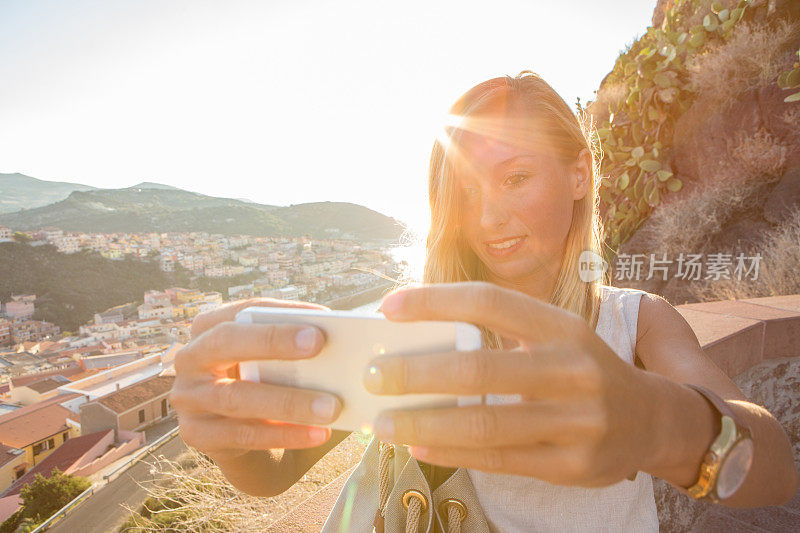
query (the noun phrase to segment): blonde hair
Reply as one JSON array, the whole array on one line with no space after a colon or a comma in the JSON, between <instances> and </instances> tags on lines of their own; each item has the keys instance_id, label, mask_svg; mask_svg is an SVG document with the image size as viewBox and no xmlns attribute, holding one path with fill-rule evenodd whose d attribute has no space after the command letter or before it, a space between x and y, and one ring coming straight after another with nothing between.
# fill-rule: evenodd
<instances>
[{"instance_id":1,"label":"blonde hair","mask_svg":"<svg viewBox=\"0 0 800 533\"><path fill-rule=\"evenodd\" d=\"M463 117L494 97L503 97L525 106L524 109L536 118L537 128L561 162L574 161L582 149L587 148L591 156L591 185L583 199L575 200L572 219L567 238L565 253L549 303L581 315L591 326L595 322L598 311L596 304L599 300L599 282L607 283L606 273L601 280L586 282L579 278L579 257L585 249L599 254L603 231L599 211L598 198L600 153L592 131L591 117L581 111L576 115L556 92L538 74L523 70L518 76L494 78L475 86L457 100L450 110L451 116ZM488 280L485 266L463 239L459 228L460 208L453 169L447 146L438 138L433 145L429 170L429 194L431 221L426 243L426 255L422 283L439 283ZM485 347L493 349L502 347L500 335L481 325Z\"/></svg>"}]
</instances>

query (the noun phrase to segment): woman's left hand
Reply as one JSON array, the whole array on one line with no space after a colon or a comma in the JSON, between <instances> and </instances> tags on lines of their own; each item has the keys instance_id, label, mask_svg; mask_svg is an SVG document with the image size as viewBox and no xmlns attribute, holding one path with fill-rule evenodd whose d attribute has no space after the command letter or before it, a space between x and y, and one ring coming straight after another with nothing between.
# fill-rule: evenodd
<instances>
[{"instance_id":1,"label":"woman's left hand","mask_svg":"<svg viewBox=\"0 0 800 533\"><path fill-rule=\"evenodd\" d=\"M606 486L628 478L644 464L651 443L646 424L651 420L644 373L622 360L589 326L582 317L527 295L486 282L463 282L429 285L401 290L385 297L381 308L387 318L394 321L449 320L485 325L506 338L516 339L520 345L512 350L475 350L376 359L364 378L367 389L376 394L439 393L462 395L503 394L520 395L520 403L429 409L385 411L376 421L375 434L379 440L409 445L411 454L419 460L450 467L466 467L492 472L532 476L555 484L591 487Z\"/></svg>"}]
</instances>

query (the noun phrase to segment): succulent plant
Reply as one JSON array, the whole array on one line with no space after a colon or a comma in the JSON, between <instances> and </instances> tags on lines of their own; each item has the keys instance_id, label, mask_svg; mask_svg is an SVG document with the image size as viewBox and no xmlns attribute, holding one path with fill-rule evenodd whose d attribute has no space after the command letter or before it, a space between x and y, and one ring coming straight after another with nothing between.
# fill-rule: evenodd
<instances>
[{"instance_id":1,"label":"succulent plant","mask_svg":"<svg viewBox=\"0 0 800 533\"><path fill-rule=\"evenodd\" d=\"M740 0L735 7L725 7L722 3L703 0L677 0L667 12L661 28L649 27L644 35L617 59L608 81L621 83L629 90L623 98L609 105L609 118L597 127L597 135L605 155L601 164L600 200L605 212L607 235L611 248L615 249L629 238L659 204L663 194L680 191L682 184L669 167L675 121L691 106L695 96L688 83L687 59L704 51L709 44L728 40L738 22L748 13L765 6L752 7L749 0ZM787 88L800 88L800 68L795 64L795 69L783 74L779 84ZM702 24L688 26L693 13L704 13ZM787 101L800 101L800 92L787 96Z\"/></svg>"}]
</instances>

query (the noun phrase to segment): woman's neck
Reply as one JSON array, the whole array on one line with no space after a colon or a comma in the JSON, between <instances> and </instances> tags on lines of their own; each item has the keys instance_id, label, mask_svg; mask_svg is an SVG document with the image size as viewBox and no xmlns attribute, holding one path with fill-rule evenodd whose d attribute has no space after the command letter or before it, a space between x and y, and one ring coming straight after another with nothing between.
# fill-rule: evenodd
<instances>
[{"instance_id":1,"label":"woman's neck","mask_svg":"<svg viewBox=\"0 0 800 533\"><path fill-rule=\"evenodd\" d=\"M510 279L498 277L490 272L487 277L489 281L499 286L521 292L545 302L549 304L556 285L559 265L551 266L543 265L538 269L522 278L518 278Z\"/></svg>"}]
</instances>

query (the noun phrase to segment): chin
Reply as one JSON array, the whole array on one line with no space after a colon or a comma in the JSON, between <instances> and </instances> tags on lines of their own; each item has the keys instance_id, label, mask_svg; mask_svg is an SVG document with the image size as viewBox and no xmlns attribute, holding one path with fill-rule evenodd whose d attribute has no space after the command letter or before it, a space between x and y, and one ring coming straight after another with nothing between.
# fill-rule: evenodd
<instances>
[{"instance_id":1,"label":"chin","mask_svg":"<svg viewBox=\"0 0 800 533\"><path fill-rule=\"evenodd\" d=\"M491 258L486 258L484 262L486 269L496 276L508 280L527 277L535 272L535 265L520 260L516 261L509 261L499 262Z\"/></svg>"}]
</instances>

